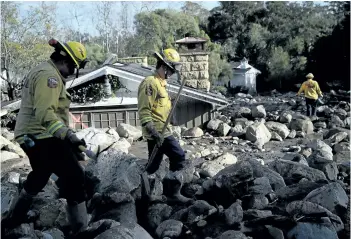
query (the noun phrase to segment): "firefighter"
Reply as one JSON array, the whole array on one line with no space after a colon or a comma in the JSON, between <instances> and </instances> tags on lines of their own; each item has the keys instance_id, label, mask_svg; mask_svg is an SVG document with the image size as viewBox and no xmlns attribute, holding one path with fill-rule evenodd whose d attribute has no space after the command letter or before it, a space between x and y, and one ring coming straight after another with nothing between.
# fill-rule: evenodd
<instances>
[{"instance_id":1,"label":"firefighter","mask_svg":"<svg viewBox=\"0 0 351 239\"><path fill-rule=\"evenodd\" d=\"M159 148L158 152L152 161L146 169L147 173L150 174L155 173L161 163L164 154L168 156L170 163L170 170L175 173L172 176L178 181L177 185L172 194L166 196L185 202L189 200L180 194L180 190L183 182L183 176L179 172L184 166L185 154L179 143L172 135L170 125L162 136L161 133L171 109L171 101L166 89L167 81L178 69L180 65L180 58L177 51L169 48L162 51L160 53L155 52L154 56L157 58L156 69L154 75L146 77L141 83L138 89L138 110L140 121L142 128L143 136L147 139L149 159L156 144Z\"/></svg>"},{"instance_id":2,"label":"firefighter","mask_svg":"<svg viewBox=\"0 0 351 239\"><path fill-rule=\"evenodd\" d=\"M42 190L48 181L52 173L56 174L64 185L64 193L63 197L67 199L67 211L73 234L77 234L87 228L87 213L84 183L85 177L84 171L79 163L81 155L78 150L79 145L86 146L85 142L77 137L75 133L69 126L69 114L70 96L66 90L66 78L85 66L87 60L86 49L81 43L72 41L63 43L51 38L49 43L54 49L50 59L32 69L24 79L21 104L15 128L15 139L28 156L32 170L23 184L23 188L15 201L11 206L8 213L2 221L2 227L12 228L26 220L26 215L31 205L33 197Z\"/></svg>"},{"instance_id":3,"label":"firefighter","mask_svg":"<svg viewBox=\"0 0 351 239\"><path fill-rule=\"evenodd\" d=\"M306 102L307 112L307 116L316 116L316 113L317 101L319 97L323 97L323 95L320 89L319 85L317 81L313 80L314 76L312 73L310 73L306 75L307 80L302 84L297 94L298 97L303 91Z\"/></svg>"}]
</instances>

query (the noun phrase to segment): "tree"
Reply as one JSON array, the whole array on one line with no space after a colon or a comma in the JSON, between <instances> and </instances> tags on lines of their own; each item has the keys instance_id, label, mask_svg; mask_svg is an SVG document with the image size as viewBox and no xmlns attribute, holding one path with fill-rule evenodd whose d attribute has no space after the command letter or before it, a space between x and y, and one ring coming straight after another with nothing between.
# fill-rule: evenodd
<instances>
[{"instance_id":1,"label":"tree","mask_svg":"<svg viewBox=\"0 0 351 239\"><path fill-rule=\"evenodd\" d=\"M321 87L326 90L329 87L336 87L346 90L350 90L350 2L339 2L333 4L333 9L337 11L337 21L338 23L333 30L332 34L321 38L316 42L308 58L308 71L313 72L317 80L321 82Z\"/></svg>"},{"instance_id":2,"label":"tree","mask_svg":"<svg viewBox=\"0 0 351 239\"><path fill-rule=\"evenodd\" d=\"M308 55L313 50L314 44L318 39L331 33L337 21L335 16L331 11L328 6L323 6L317 5L311 2L221 2L221 6L212 10L209 18L208 33L212 40L219 43L223 46L224 51L230 60L238 61L245 57L257 68L262 72L262 77L274 84L283 87L293 85L305 73ZM284 84L280 83L284 80Z\"/></svg>"},{"instance_id":3,"label":"tree","mask_svg":"<svg viewBox=\"0 0 351 239\"><path fill-rule=\"evenodd\" d=\"M171 47L176 49L175 42L177 40L183 38L188 35L207 38L209 41L207 44L207 49L210 53L209 59L209 69L210 79L213 83L219 79L226 80L231 77L231 67L227 62L226 57L222 57L222 50L220 45L212 43L206 33L200 29L199 25L195 17L182 12L167 10L162 9L150 12L143 12L135 16L136 34L130 38L130 42L129 47L134 49L134 54L139 55L146 55L150 56L155 51L159 51L162 49ZM136 43L139 48L135 48ZM156 63L151 61L151 65ZM152 61L154 58L150 58Z\"/></svg>"},{"instance_id":4,"label":"tree","mask_svg":"<svg viewBox=\"0 0 351 239\"><path fill-rule=\"evenodd\" d=\"M210 17L210 12L200 4L196 2L194 2L186 1L182 7L181 8L182 12L188 15L195 17L199 25L200 29L204 30L207 28L208 20L209 15Z\"/></svg>"},{"instance_id":5,"label":"tree","mask_svg":"<svg viewBox=\"0 0 351 239\"><path fill-rule=\"evenodd\" d=\"M48 58L52 48L46 43L49 36L54 35L57 30L55 27L54 13L56 8L55 4L48 4L44 2L37 6L32 6L24 17L19 16L19 4L15 2L1 2L1 48L2 72L6 72L0 77L5 83L5 89L1 90L7 93L10 100L16 99L15 90L21 87L21 83L24 76L31 68Z\"/></svg>"}]
</instances>

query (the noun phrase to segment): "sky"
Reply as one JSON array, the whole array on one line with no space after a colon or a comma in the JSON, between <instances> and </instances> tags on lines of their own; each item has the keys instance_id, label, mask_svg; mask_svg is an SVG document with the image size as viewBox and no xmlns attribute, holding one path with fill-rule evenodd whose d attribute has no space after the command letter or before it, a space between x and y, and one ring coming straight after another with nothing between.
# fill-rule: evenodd
<instances>
[{"instance_id":1,"label":"sky","mask_svg":"<svg viewBox=\"0 0 351 239\"><path fill-rule=\"evenodd\" d=\"M61 1L57 2L50 2L56 4L57 8L57 14L56 18L60 27L68 26L68 25L74 29L78 30L78 24L74 16L75 13L79 16L80 32L87 32L93 35L97 35L97 31L93 22L94 17L96 17L95 4L98 2L76 1ZM183 6L184 2L180 1L152 1L146 2L152 10L159 9L174 9L179 10ZM129 15L132 23L135 14L143 9L143 3L139 1L129 2ZM20 14L25 15L30 6L34 6L40 4L40 2L24 1L26 2L20 2ZM219 1L195 1L209 10L213 9L215 7L219 6ZM120 8L121 6L119 1L116 1L114 12L116 13L116 18L118 21L118 13L121 9Z\"/></svg>"}]
</instances>

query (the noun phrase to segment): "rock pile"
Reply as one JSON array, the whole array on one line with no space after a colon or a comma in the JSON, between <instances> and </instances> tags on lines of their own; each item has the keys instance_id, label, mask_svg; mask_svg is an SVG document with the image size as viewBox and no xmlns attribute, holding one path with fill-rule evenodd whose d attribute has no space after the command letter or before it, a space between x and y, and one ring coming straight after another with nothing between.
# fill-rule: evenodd
<instances>
[{"instance_id":1,"label":"rock pile","mask_svg":"<svg viewBox=\"0 0 351 239\"><path fill-rule=\"evenodd\" d=\"M335 109L329 106L318 107L318 118L307 118L299 112L303 107L300 103L286 97L253 97L241 94L233 99L233 104L202 128L187 129L175 126L174 133L180 140L189 158L186 166L181 173L184 179L182 194L194 200L184 204L165 200L165 180L169 172L169 164L167 159L162 161L160 168L155 174L149 175L152 197L145 199L140 177L146 162L130 154L122 146L120 136L124 135L123 142L132 142L128 137L139 134L132 132L127 134L123 133L127 126L115 131L106 132L94 129L79 132L85 138L89 146L100 153L96 161L88 160L86 167L86 185L91 227L97 227L107 221L109 226L90 238L136 238L167 238L222 239L269 238L276 239L313 238L324 239L349 238L350 188L350 134L347 119L350 115L350 104L340 104ZM68 231L64 199L60 198L60 189L51 181L37 197L25 223L7 233L7 238L64 238ZM2 193L1 198L2 214L6 212L18 189L20 179L28 173L27 167L16 167L2 174ZM279 102L284 108L274 103Z\"/></svg>"}]
</instances>

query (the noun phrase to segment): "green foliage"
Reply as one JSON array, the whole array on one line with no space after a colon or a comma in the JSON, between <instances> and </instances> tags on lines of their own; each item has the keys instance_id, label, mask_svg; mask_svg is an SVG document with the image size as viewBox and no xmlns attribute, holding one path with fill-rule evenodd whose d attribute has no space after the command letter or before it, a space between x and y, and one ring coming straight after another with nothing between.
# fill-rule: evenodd
<instances>
[{"instance_id":1,"label":"green foliage","mask_svg":"<svg viewBox=\"0 0 351 239\"><path fill-rule=\"evenodd\" d=\"M104 76L97 79L92 82L89 82L72 89L67 90L71 94L71 98L72 102L81 103L86 103L97 102L108 96L104 92L103 86L104 80ZM118 77L113 76L109 74L109 83L111 84L111 88L112 92L113 92L117 91L118 89L125 88L125 86L119 81ZM112 93L111 97L115 97L115 93Z\"/></svg>"},{"instance_id":2,"label":"green foliage","mask_svg":"<svg viewBox=\"0 0 351 239\"><path fill-rule=\"evenodd\" d=\"M86 44L85 46L88 54L88 58L89 62L87 63L86 68L89 68L94 69L98 67L100 65L107 59L107 55L104 52L104 51L103 47L97 44Z\"/></svg>"},{"instance_id":3,"label":"green foliage","mask_svg":"<svg viewBox=\"0 0 351 239\"><path fill-rule=\"evenodd\" d=\"M221 2L221 7L216 8L211 11L207 32L213 41L221 43L224 53L228 56L230 60L238 61L245 57L250 61L249 63L259 69L262 73L262 77L271 82L275 82L282 86L288 86L295 83L295 80L301 77L305 74L308 57L318 39L331 33L333 28L337 22L336 14L332 14L328 6L317 5L312 2L255 2ZM340 13L340 7L334 7L334 10ZM289 81L288 84L281 84L282 81Z\"/></svg>"},{"instance_id":4,"label":"green foliage","mask_svg":"<svg viewBox=\"0 0 351 239\"><path fill-rule=\"evenodd\" d=\"M160 51L162 48L175 47L174 42L178 39L183 38L187 34L195 35L199 35L200 31L198 24L194 17L181 12L174 11L168 10L161 9L151 12L144 12L140 13L135 16L136 36L135 38L139 40L138 46L140 49L139 54L143 54L150 55L154 51Z\"/></svg>"},{"instance_id":5,"label":"green foliage","mask_svg":"<svg viewBox=\"0 0 351 239\"><path fill-rule=\"evenodd\" d=\"M320 83L322 89L327 89L327 87L335 88L342 88L345 90L350 90L350 2L332 2L330 7L338 18L337 20L338 24L333 30L332 34L321 38L315 43L314 47L308 56L308 64L307 68L309 72L313 72L316 78Z\"/></svg>"},{"instance_id":6,"label":"green foliage","mask_svg":"<svg viewBox=\"0 0 351 239\"><path fill-rule=\"evenodd\" d=\"M47 60L52 52L52 48L47 43L48 37L54 34L56 30L53 16L47 13L55 10L54 6L46 3L42 3L39 6L30 8L25 16L21 16L19 13L19 4L15 2L1 2L1 48L2 68L7 70L6 78L2 77L7 83L8 92L12 92L11 88L15 88L20 85L24 76L32 68L43 61ZM14 95L9 95L10 99L13 99Z\"/></svg>"},{"instance_id":7,"label":"green foliage","mask_svg":"<svg viewBox=\"0 0 351 239\"><path fill-rule=\"evenodd\" d=\"M228 92L228 89L226 87L222 86L214 86L213 88L212 86L212 91L221 93L222 95L226 96Z\"/></svg>"}]
</instances>

